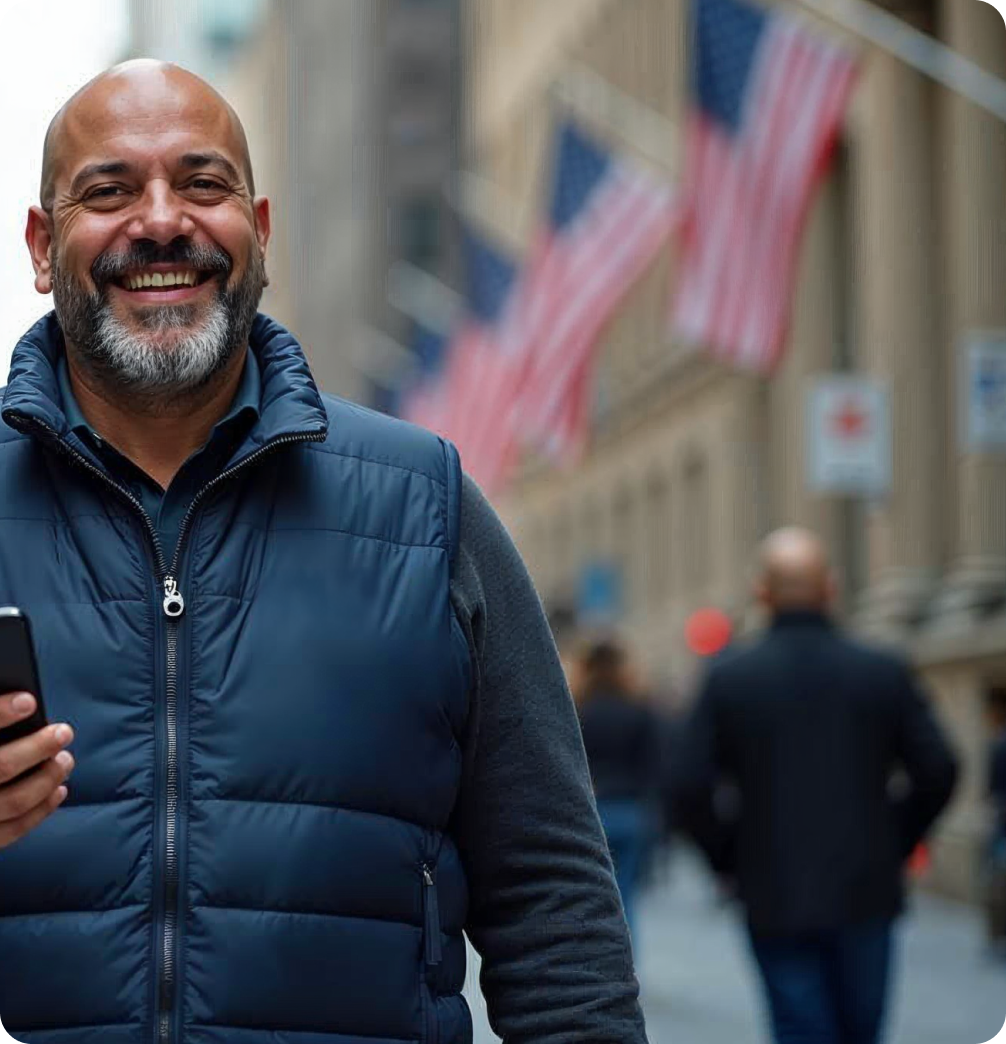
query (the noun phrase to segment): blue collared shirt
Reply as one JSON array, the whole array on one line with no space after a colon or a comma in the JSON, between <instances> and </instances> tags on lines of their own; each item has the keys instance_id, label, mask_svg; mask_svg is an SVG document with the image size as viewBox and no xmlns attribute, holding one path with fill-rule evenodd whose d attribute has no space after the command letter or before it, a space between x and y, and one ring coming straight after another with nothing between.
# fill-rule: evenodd
<instances>
[{"instance_id":1,"label":"blue collared shirt","mask_svg":"<svg viewBox=\"0 0 1006 1044\"><path fill-rule=\"evenodd\" d=\"M140 468L100 437L85 418L73 393L65 355L60 358L57 375L63 410L70 429L91 446L115 480L138 498L158 533L166 564L170 566L177 542L182 519L198 490L220 472L260 415L261 381L259 366L253 352L248 349L242 377L228 412L215 426L206 443L186 460L166 490Z\"/></svg>"}]
</instances>

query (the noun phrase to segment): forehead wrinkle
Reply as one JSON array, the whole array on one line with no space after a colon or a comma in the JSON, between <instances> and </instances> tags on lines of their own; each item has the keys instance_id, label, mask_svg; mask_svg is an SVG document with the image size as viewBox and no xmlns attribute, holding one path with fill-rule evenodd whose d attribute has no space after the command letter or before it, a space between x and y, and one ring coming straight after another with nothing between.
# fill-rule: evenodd
<instances>
[{"instance_id":1,"label":"forehead wrinkle","mask_svg":"<svg viewBox=\"0 0 1006 1044\"><path fill-rule=\"evenodd\" d=\"M151 160L143 155L148 152L154 152L153 166L179 167L186 170L195 166L190 160L194 157L206 157L210 162L205 165L218 167L227 171L228 175L243 179L241 155L214 135L193 137L190 130L168 131L172 139L164 142L165 134L159 129L156 134L149 132L144 134L118 133L87 143L79 142L79 161L67 169L64 183L70 182L65 190L72 195L75 183L86 168L102 164L121 164L126 174L143 173L151 164Z\"/></svg>"},{"instance_id":2,"label":"forehead wrinkle","mask_svg":"<svg viewBox=\"0 0 1006 1044\"><path fill-rule=\"evenodd\" d=\"M43 204L51 197L67 166L82 152L79 164L117 158L108 147L111 140L133 131L138 138L150 133L164 134L166 123L182 133L206 137L199 147L192 142L186 151L205 151L211 147L230 156L245 179L250 192L254 194L254 182L245 134L239 118L227 101L206 82L177 66L163 65L154 69L114 68L92 80L72 96L56 115L47 134L42 188Z\"/></svg>"}]
</instances>

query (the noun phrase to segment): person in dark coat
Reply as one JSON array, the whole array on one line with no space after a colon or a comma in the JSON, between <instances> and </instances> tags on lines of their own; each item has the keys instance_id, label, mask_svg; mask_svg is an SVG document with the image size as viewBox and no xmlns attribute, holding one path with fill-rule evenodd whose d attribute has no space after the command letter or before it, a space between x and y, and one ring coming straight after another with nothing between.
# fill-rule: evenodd
<instances>
[{"instance_id":1,"label":"person in dark coat","mask_svg":"<svg viewBox=\"0 0 1006 1044\"><path fill-rule=\"evenodd\" d=\"M1006 690L998 689L991 693L988 702L988 720L992 735L988 763L988 796L990 805L991 819L986 860L986 893L988 940L994 956L1006 958Z\"/></svg>"},{"instance_id":2,"label":"person in dark coat","mask_svg":"<svg viewBox=\"0 0 1006 1044\"><path fill-rule=\"evenodd\" d=\"M573 685L589 767L601 820L608 842L631 936L636 940L636 899L652 847L657 837L659 821L661 735L658 717L646 703L634 678L627 650L611 637L589 643L579 660L577 684Z\"/></svg>"},{"instance_id":3,"label":"person in dark coat","mask_svg":"<svg viewBox=\"0 0 1006 1044\"><path fill-rule=\"evenodd\" d=\"M870 647L843 634L829 616L836 588L821 542L811 532L790 528L773 533L764 544L757 595L772 617L763 638L720 657L709 669L690 720L679 785L679 806L688 829L720 878L729 881L746 912L753 952L761 972L777 1043L874 1044L879 1039L891 964L893 923L903 906L903 865L951 797L957 771L955 758L907 664L891 653ZM718 796L724 783L734 790L729 818ZM891 787L896 772L908 786Z\"/></svg>"}]
</instances>

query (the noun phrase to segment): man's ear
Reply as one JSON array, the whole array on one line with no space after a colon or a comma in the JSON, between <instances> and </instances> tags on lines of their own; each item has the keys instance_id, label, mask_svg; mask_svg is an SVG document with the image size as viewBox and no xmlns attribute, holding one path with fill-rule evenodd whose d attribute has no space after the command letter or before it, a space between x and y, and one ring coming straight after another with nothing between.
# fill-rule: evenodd
<instances>
[{"instance_id":1,"label":"man's ear","mask_svg":"<svg viewBox=\"0 0 1006 1044\"><path fill-rule=\"evenodd\" d=\"M264 265L268 244L271 237L271 211L269 199L263 195L253 200L253 208L257 245ZM269 280L266 272L265 285L269 285Z\"/></svg>"},{"instance_id":2,"label":"man's ear","mask_svg":"<svg viewBox=\"0 0 1006 1044\"><path fill-rule=\"evenodd\" d=\"M26 242L30 253L35 274L35 289L42 294L51 293L53 287L52 272L52 251L53 247L52 218L40 206L31 206L28 213L25 235Z\"/></svg>"}]
</instances>

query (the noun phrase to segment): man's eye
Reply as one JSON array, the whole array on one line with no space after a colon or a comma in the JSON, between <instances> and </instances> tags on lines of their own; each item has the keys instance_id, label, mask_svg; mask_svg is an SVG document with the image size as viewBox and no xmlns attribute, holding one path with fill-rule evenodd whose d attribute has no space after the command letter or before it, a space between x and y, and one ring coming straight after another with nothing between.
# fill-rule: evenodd
<instances>
[{"instance_id":1,"label":"man's eye","mask_svg":"<svg viewBox=\"0 0 1006 1044\"><path fill-rule=\"evenodd\" d=\"M189 187L201 191L217 192L222 191L224 187L218 182L212 179L206 178L196 178L189 183Z\"/></svg>"},{"instance_id":2,"label":"man's eye","mask_svg":"<svg viewBox=\"0 0 1006 1044\"><path fill-rule=\"evenodd\" d=\"M97 187L87 194L87 199L109 199L121 194L123 190L120 186L111 185Z\"/></svg>"}]
</instances>

